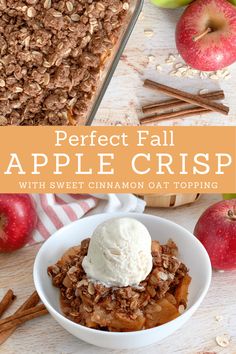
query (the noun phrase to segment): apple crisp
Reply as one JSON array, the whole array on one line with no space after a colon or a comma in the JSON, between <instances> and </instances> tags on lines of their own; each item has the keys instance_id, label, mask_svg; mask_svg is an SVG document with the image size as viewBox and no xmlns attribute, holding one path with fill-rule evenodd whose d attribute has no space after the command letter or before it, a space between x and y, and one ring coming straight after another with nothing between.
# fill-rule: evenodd
<instances>
[{"instance_id":1,"label":"apple crisp","mask_svg":"<svg viewBox=\"0 0 236 354\"><path fill-rule=\"evenodd\" d=\"M0 0L0 125L58 125L85 124L92 99L98 86L100 75L106 59L110 54L119 36L129 8L129 0L59 0Z\"/></svg>"},{"instance_id":2,"label":"apple crisp","mask_svg":"<svg viewBox=\"0 0 236 354\"><path fill-rule=\"evenodd\" d=\"M176 244L170 240L167 244L162 245L157 241L152 241L152 247L153 267L149 275L136 287L110 288L98 283L91 282L87 277L83 269L82 264L83 259L87 254L90 239L84 239L80 246L70 248L55 265L48 267L48 273L52 278L52 282L54 286L60 289L61 305L62 310L66 317L79 324L92 328L103 330L120 332L123 331L133 331L151 328L161 325L174 319L180 315L185 309L187 305L188 288L191 280L186 266L176 257L178 252Z\"/></svg>"}]
</instances>

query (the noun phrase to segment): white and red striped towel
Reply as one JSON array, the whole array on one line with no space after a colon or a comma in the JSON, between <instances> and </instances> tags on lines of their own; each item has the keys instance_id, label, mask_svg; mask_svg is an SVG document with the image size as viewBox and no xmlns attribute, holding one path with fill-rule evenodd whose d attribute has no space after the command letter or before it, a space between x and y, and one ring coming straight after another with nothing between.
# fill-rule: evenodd
<instances>
[{"instance_id":1,"label":"white and red striped towel","mask_svg":"<svg viewBox=\"0 0 236 354\"><path fill-rule=\"evenodd\" d=\"M38 223L37 228L33 234L29 244L32 244L46 240L49 236L62 227L82 217L87 213L91 214L107 212L117 212L121 211L126 212L143 212L145 207L145 202L131 194L104 194L96 195L62 194L33 194L32 197L34 200L36 205L38 217Z\"/></svg>"}]
</instances>

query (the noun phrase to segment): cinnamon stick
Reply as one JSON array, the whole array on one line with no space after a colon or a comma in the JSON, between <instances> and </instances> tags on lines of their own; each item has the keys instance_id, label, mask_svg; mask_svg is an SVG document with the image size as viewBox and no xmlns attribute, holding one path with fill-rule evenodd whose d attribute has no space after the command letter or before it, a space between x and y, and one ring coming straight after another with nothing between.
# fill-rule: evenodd
<instances>
[{"instance_id":1,"label":"cinnamon stick","mask_svg":"<svg viewBox=\"0 0 236 354\"><path fill-rule=\"evenodd\" d=\"M18 308L14 314L14 315L19 313L29 308L36 306L40 300L40 299L36 291L34 291L26 301ZM14 332L16 330L17 326L15 326L9 330L3 331L5 332L0 333L0 345L4 343Z\"/></svg>"},{"instance_id":2,"label":"cinnamon stick","mask_svg":"<svg viewBox=\"0 0 236 354\"><path fill-rule=\"evenodd\" d=\"M143 113L147 114L156 113L165 110L177 108L184 107L189 105L189 103L178 99L169 99L171 100L167 100L156 103L143 106L142 109ZM201 97L207 98L210 100L217 100L224 99L225 97L223 89L218 91L216 91L204 94L200 94Z\"/></svg>"},{"instance_id":3,"label":"cinnamon stick","mask_svg":"<svg viewBox=\"0 0 236 354\"><path fill-rule=\"evenodd\" d=\"M4 296L0 303L0 318L4 313L9 307L12 303L16 297L11 289L10 288Z\"/></svg>"},{"instance_id":4,"label":"cinnamon stick","mask_svg":"<svg viewBox=\"0 0 236 354\"><path fill-rule=\"evenodd\" d=\"M19 307L15 313L16 314L17 314L24 310L28 309L37 305L40 300L39 296L37 292L38 291L34 291L26 301Z\"/></svg>"},{"instance_id":5,"label":"cinnamon stick","mask_svg":"<svg viewBox=\"0 0 236 354\"><path fill-rule=\"evenodd\" d=\"M144 82L144 86L148 88L162 92L169 96L182 100L191 104L197 105L212 111L220 113L226 115L228 115L229 111L228 107L222 104L216 102L212 102L207 98L201 97L200 95L196 95L185 92L150 80L145 80Z\"/></svg>"},{"instance_id":6,"label":"cinnamon stick","mask_svg":"<svg viewBox=\"0 0 236 354\"><path fill-rule=\"evenodd\" d=\"M29 309L24 310L17 314L8 317L4 319L0 320L0 333L5 332L3 331L9 330L25 322L33 319L40 316L47 314L48 312L45 306L41 304L33 307Z\"/></svg>"},{"instance_id":7,"label":"cinnamon stick","mask_svg":"<svg viewBox=\"0 0 236 354\"><path fill-rule=\"evenodd\" d=\"M45 309L45 306L42 304L38 305L37 305L28 309L26 309L20 312L21 313L14 314L5 318L0 320L0 328L2 328L2 324L3 325L7 323L11 322L24 316L29 315L42 310Z\"/></svg>"},{"instance_id":8,"label":"cinnamon stick","mask_svg":"<svg viewBox=\"0 0 236 354\"><path fill-rule=\"evenodd\" d=\"M154 115L147 117L141 119L140 122L141 125L151 123L158 121L164 120L181 117L181 118L191 116L198 114L207 113L212 113L212 111L205 108L199 107L195 107L191 108L174 112L171 112L158 115Z\"/></svg>"}]
</instances>

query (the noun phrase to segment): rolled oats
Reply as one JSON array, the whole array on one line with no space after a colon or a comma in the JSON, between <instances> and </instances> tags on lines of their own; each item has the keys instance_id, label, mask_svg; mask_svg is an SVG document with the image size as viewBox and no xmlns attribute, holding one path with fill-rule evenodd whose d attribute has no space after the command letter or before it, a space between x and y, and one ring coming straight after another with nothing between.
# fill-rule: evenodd
<instances>
[{"instance_id":1,"label":"rolled oats","mask_svg":"<svg viewBox=\"0 0 236 354\"><path fill-rule=\"evenodd\" d=\"M76 22L80 21L80 16L78 14L74 14L71 16L71 20L75 22Z\"/></svg>"},{"instance_id":2,"label":"rolled oats","mask_svg":"<svg viewBox=\"0 0 236 354\"><path fill-rule=\"evenodd\" d=\"M97 2L95 5L98 10L102 12L105 10L105 7L103 3L101 2Z\"/></svg>"},{"instance_id":3,"label":"rolled oats","mask_svg":"<svg viewBox=\"0 0 236 354\"><path fill-rule=\"evenodd\" d=\"M172 54L168 54L170 55L166 58L165 63L168 64L173 64L176 60L176 56Z\"/></svg>"},{"instance_id":4,"label":"rolled oats","mask_svg":"<svg viewBox=\"0 0 236 354\"><path fill-rule=\"evenodd\" d=\"M79 288L81 288L79 287L86 285L84 286L88 285L88 281L84 279L83 279L77 283L76 287Z\"/></svg>"},{"instance_id":5,"label":"rolled oats","mask_svg":"<svg viewBox=\"0 0 236 354\"><path fill-rule=\"evenodd\" d=\"M65 276L65 277L62 284L67 288L71 288L73 286L72 282L68 276Z\"/></svg>"},{"instance_id":6,"label":"rolled oats","mask_svg":"<svg viewBox=\"0 0 236 354\"><path fill-rule=\"evenodd\" d=\"M52 13L53 17L58 18L62 17L62 13L58 11L54 10Z\"/></svg>"},{"instance_id":7,"label":"rolled oats","mask_svg":"<svg viewBox=\"0 0 236 354\"><path fill-rule=\"evenodd\" d=\"M129 8L129 3L125 2L124 4L123 2L123 8L126 12Z\"/></svg>"},{"instance_id":8,"label":"rolled oats","mask_svg":"<svg viewBox=\"0 0 236 354\"><path fill-rule=\"evenodd\" d=\"M206 94L210 91L207 89L202 89L198 91L200 92L198 93L201 95Z\"/></svg>"},{"instance_id":9,"label":"rolled oats","mask_svg":"<svg viewBox=\"0 0 236 354\"><path fill-rule=\"evenodd\" d=\"M29 7L27 10L27 16L31 18L35 17L37 13L34 7Z\"/></svg>"},{"instance_id":10,"label":"rolled oats","mask_svg":"<svg viewBox=\"0 0 236 354\"><path fill-rule=\"evenodd\" d=\"M154 34L153 30L145 29L144 32L145 36L148 37L152 37Z\"/></svg>"},{"instance_id":11,"label":"rolled oats","mask_svg":"<svg viewBox=\"0 0 236 354\"><path fill-rule=\"evenodd\" d=\"M232 77L230 73L228 73L224 76L224 80L228 80Z\"/></svg>"},{"instance_id":12,"label":"rolled oats","mask_svg":"<svg viewBox=\"0 0 236 354\"><path fill-rule=\"evenodd\" d=\"M220 347L225 348L229 346L230 344L230 340L231 340L229 336L227 335L223 335L221 336L217 336L216 338L216 342Z\"/></svg>"},{"instance_id":13,"label":"rolled oats","mask_svg":"<svg viewBox=\"0 0 236 354\"><path fill-rule=\"evenodd\" d=\"M77 100L77 97L75 97L71 99L68 104L70 106L68 107L73 107L75 104Z\"/></svg>"},{"instance_id":14,"label":"rolled oats","mask_svg":"<svg viewBox=\"0 0 236 354\"><path fill-rule=\"evenodd\" d=\"M92 307L88 306L89 305L84 305L84 307L85 311L91 313L93 311Z\"/></svg>"},{"instance_id":15,"label":"rolled oats","mask_svg":"<svg viewBox=\"0 0 236 354\"><path fill-rule=\"evenodd\" d=\"M159 272L158 275L160 279L164 281L168 280L168 274L163 272Z\"/></svg>"},{"instance_id":16,"label":"rolled oats","mask_svg":"<svg viewBox=\"0 0 236 354\"><path fill-rule=\"evenodd\" d=\"M180 305L178 308L179 313L182 314L185 310L185 306L184 305Z\"/></svg>"},{"instance_id":17,"label":"rolled oats","mask_svg":"<svg viewBox=\"0 0 236 354\"><path fill-rule=\"evenodd\" d=\"M49 9L51 6L51 0L45 0L44 3L44 7L45 9Z\"/></svg>"},{"instance_id":18,"label":"rolled oats","mask_svg":"<svg viewBox=\"0 0 236 354\"><path fill-rule=\"evenodd\" d=\"M217 74L212 74L208 77L212 80L219 80L219 78Z\"/></svg>"},{"instance_id":19,"label":"rolled oats","mask_svg":"<svg viewBox=\"0 0 236 354\"><path fill-rule=\"evenodd\" d=\"M90 295L94 295L95 294L95 290L94 285L90 282L89 281L88 288L88 292Z\"/></svg>"},{"instance_id":20,"label":"rolled oats","mask_svg":"<svg viewBox=\"0 0 236 354\"><path fill-rule=\"evenodd\" d=\"M215 318L216 321L219 322L223 320L223 316L219 315L216 315Z\"/></svg>"},{"instance_id":21,"label":"rolled oats","mask_svg":"<svg viewBox=\"0 0 236 354\"><path fill-rule=\"evenodd\" d=\"M153 55L148 55L148 62L151 63L155 62L155 56Z\"/></svg>"},{"instance_id":22,"label":"rolled oats","mask_svg":"<svg viewBox=\"0 0 236 354\"><path fill-rule=\"evenodd\" d=\"M205 72L200 71L199 75L202 80L206 79L207 77L208 79L208 74L209 73Z\"/></svg>"},{"instance_id":23,"label":"rolled oats","mask_svg":"<svg viewBox=\"0 0 236 354\"><path fill-rule=\"evenodd\" d=\"M180 77L182 75L177 72L179 71L174 70L170 72L170 76L176 76Z\"/></svg>"},{"instance_id":24,"label":"rolled oats","mask_svg":"<svg viewBox=\"0 0 236 354\"><path fill-rule=\"evenodd\" d=\"M22 43L26 50L30 49L29 48L30 42L31 37L29 36L27 36L23 41Z\"/></svg>"},{"instance_id":25,"label":"rolled oats","mask_svg":"<svg viewBox=\"0 0 236 354\"><path fill-rule=\"evenodd\" d=\"M7 125L7 119L5 117L1 116L0 117L0 126L4 126Z\"/></svg>"},{"instance_id":26,"label":"rolled oats","mask_svg":"<svg viewBox=\"0 0 236 354\"><path fill-rule=\"evenodd\" d=\"M50 81L50 74L49 73L45 73L44 75L44 79L43 83L45 86L49 86L48 85Z\"/></svg>"},{"instance_id":27,"label":"rolled oats","mask_svg":"<svg viewBox=\"0 0 236 354\"><path fill-rule=\"evenodd\" d=\"M67 10L70 12L72 12L74 8L73 5L73 3L71 1L67 1L66 4Z\"/></svg>"},{"instance_id":28,"label":"rolled oats","mask_svg":"<svg viewBox=\"0 0 236 354\"><path fill-rule=\"evenodd\" d=\"M14 92L17 93L23 92L23 88L18 86L17 88L16 86Z\"/></svg>"},{"instance_id":29,"label":"rolled oats","mask_svg":"<svg viewBox=\"0 0 236 354\"><path fill-rule=\"evenodd\" d=\"M0 11L5 10L7 6L6 1L7 0L0 0Z\"/></svg>"},{"instance_id":30,"label":"rolled oats","mask_svg":"<svg viewBox=\"0 0 236 354\"><path fill-rule=\"evenodd\" d=\"M6 83L5 80L1 79L0 80L0 87L5 87Z\"/></svg>"}]
</instances>

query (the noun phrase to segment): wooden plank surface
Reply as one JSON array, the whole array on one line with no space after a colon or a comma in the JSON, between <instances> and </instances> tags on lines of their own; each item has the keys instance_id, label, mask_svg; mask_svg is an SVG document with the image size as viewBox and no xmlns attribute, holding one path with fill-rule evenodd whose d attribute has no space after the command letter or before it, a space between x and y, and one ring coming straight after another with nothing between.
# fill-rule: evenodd
<instances>
[{"instance_id":1,"label":"wooden plank surface","mask_svg":"<svg viewBox=\"0 0 236 354\"><path fill-rule=\"evenodd\" d=\"M217 113L213 113L205 115L159 122L158 125L236 125L236 92L235 88L236 66L235 64L230 67L231 78L224 80L200 79L199 76L194 78L173 77L168 74L172 71L172 65L164 63L170 53L177 54L175 43L175 25L183 9L171 10L161 9L154 6L146 0L143 11L138 21L115 73L103 100L94 122L95 125L115 125L119 124L126 125L137 125L141 106L148 103L152 103L166 98L161 94L157 94L147 89L144 89L142 85L145 78L150 78L165 84L188 91L192 93L197 93L200 89L217 90L220 88L224 89L226 97L225 102L230 108L230 114L228 118ZM145 30L149 30L153 31L153 36L148 38L145 34ZM162 72L156 70L156 64L161 64ZM174 64L182 62L178 56ZM150 55L154 57L149 58Z\"/></svg>"},{"instance_id":2,"label":"wooden plank surface","mask_svg":"<svg viewBox=\"0 0 236 354\"><path fill-rule=\"evenodd\" d=\"M181 354L202 354L205 352L225 354L236 354L236 304L235 300L236 286L236 272L226 272L224 273L214 272L212 283L210 290L200 308L187 324L170 337L155 345L144 349L125 351L113 351L95 347L85 343L75 338L69 334L57 324L49 315L34 320L21 326L4 345L0 347L0 354L29 354L34 353L39 354L43 353L52 354L75 354L79 353L86 354L172 354L176 353ZM32 270L34 259L40 245L36 245L21 250L15 253L8 255L0 255L0 298L9 287L13 288L17 295L17 300L11 308L12 312L33 290ZM192 231L197 219L206 207L219 199L218 195L204 195L195 203L190 206L186 206L175 209L147 209L146 212L167 218L183 226ZM226 334L231 335L231 342L229 348L222 348L218 346L215 341L215 336ZM223 320L217 321L216 316L220 316Z\"/></svg>"}]
</instances>

